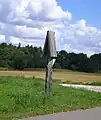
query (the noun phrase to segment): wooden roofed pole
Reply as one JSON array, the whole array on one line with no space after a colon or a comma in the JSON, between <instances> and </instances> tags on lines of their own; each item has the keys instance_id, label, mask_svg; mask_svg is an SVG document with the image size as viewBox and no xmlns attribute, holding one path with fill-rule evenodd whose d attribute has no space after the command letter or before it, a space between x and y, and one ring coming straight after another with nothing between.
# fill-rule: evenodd
<instances>
[{"instance_id":1,"label":"wooden roofed pole","mask_svg":"<svg viewBox=\"0 0 101 120\"><path fill-rule=\"evenodd\" d=\"M47 60L46 71L45 86L45 92L46 96L50 96L51 91L52 87L52 68L55 62L57 55L56 49L55 36L55 32L51 31L47 31L47 32L45 43L44 48L43 52L44 50L44 55L45 55Z\"/></svg>"}]
</instances>

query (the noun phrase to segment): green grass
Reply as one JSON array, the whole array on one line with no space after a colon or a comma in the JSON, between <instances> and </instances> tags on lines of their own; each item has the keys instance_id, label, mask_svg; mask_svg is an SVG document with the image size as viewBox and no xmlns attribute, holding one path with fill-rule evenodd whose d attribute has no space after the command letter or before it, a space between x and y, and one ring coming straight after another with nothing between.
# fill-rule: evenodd
<instances>
[{"instance_id":1,"label":"green grass","mask_svg":"<svg viewBox=\"0 0 101 120\"><path fill-rule=\"evenodd\" d=\"M71 88L67 88L60 86L58 86L55 82L53 85L53 91L50 99L44 101L44 85L42 80L40 79L33 78L15 77L0 77L0 120L11 120L11 119L15 120L19 118L23 118L27 117L32 116L47 114L59 112L68 111L80 109L84 109L94 107L101 106L101 93L92 92L85 90L79 90Z\"/></svg>"}]
</instances>

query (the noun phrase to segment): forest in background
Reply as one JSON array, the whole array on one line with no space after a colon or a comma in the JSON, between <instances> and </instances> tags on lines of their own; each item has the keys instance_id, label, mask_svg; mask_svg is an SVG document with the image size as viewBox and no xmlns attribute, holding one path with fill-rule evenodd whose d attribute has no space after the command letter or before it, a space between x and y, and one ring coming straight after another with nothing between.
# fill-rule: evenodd
<instances>
[{"instance_id":1,"label":"forest in background","mask_svg":"<svg viewBox=\"0 0 101 120\"><path fill-rule=\"evenodd\" d=\"M13 46L15 45L5 43L1 43L0 46L0 67L3 68L16 69L21 70L25 69L38 68L45 68L46 64L46 59L43 55L43 52L41 47L34 47L31 45L30 47L29 45L22 47L20 43L19 44L18 46ZM93 56L87 57L87 54L81 53L69 53L64 50L60 50L62 51L57 51L57 57L56 62L54 66L54 68L59 69L66 69L75 71L86 72L100 72L101 70L101 53L92 55Z\"/></svg>"}]
</instances>

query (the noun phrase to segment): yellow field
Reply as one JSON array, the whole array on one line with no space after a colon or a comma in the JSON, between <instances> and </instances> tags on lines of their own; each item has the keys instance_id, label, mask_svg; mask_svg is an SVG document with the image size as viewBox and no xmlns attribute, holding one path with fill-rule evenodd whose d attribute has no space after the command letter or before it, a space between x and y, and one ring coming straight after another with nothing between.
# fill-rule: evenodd
<instances>
[{"instance_id":1,"label":"yellow field","mask_svg":"<svg viewBox=\"0 0 101 120\"><path fill-rule=\"evenodd\" d=\"M101 81L101 75L99 74L97 74L93 73L95 74L91 73L93 74L85 73L78 72L64 71L54 71L53 74L53 79L61 80L62 82L66 81L79 82L90 82L99 81L97 82ZM0 71L0 76L18 76L31 77L35 76L37 78L43 78L44 80L45 76L45 72L43 71Z\"/></svg>"}]
</instances>

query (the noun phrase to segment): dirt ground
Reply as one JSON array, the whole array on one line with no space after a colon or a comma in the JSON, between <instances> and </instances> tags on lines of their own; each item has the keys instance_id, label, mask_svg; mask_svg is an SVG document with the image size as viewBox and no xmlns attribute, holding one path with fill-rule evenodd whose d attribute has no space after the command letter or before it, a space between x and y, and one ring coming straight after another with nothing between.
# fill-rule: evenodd
<instances>
[{"instance_id":1,"label":"dirt ground","mask_svg":"<svg viewBox=\"0 0 101 120\"><path fill-rule=\"evenodd\" d=\"M97 83L97 81L100 82L101 80L101 74L89 73L74 72L70 71L64 71L60 70L62 71L53 71L53 79L61 80L62 82L66 81L79 82L92 82L96 81ZM0 76L18 76L31 77L35 76L37 78L41 78L45 79L45 71L0 71Z\"/></svg>"}]
</instances>

